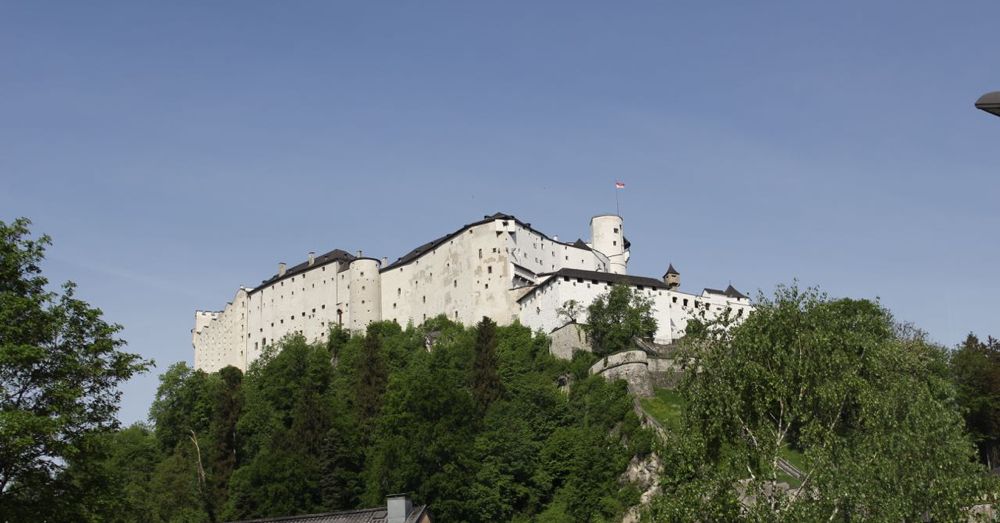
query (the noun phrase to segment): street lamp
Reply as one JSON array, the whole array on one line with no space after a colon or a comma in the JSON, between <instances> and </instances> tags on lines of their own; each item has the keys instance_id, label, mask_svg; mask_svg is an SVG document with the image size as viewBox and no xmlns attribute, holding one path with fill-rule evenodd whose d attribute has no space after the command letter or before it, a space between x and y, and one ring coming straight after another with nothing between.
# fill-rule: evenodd
<instances>
[{"instance_id":1,"label":"street lamp","mask_svg":"<svg viewBox=\"0 0 1000 523\"><path fill-rule=\"evenodd\" d=\"M997 116L1000 116L1000 90L982 95L975 103L975 107L982 110Z\"/></svg>"}]
</instances>

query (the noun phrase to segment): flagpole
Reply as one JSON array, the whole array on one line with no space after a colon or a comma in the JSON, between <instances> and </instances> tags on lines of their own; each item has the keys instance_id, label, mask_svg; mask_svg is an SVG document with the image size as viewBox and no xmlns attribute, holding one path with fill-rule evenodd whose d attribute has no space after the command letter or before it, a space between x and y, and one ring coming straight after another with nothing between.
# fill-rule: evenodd
<instances>
[{"instance_id":1,"label":"flagpole","mask_svg":"<svg viewBox=\"0 0 1000 523\"><path fill-rule=\"evenodd\" d=\"M615 187L616 203L616 215L620 217L621 217L620 209L619 196L619 190L617 186Z\"/></svg>"}]
</instances>

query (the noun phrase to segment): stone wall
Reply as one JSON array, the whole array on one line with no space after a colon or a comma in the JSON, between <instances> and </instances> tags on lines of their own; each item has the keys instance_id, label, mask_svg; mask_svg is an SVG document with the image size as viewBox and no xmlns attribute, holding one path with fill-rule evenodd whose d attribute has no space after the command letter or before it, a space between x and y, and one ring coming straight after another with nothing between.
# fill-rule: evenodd
<instances>
[{"instance_id":1,"label":"stone wall","mask_svg":"<svg viewBox=\"0 0 1000 523\"><path fill-rule=\"evenodd\" d=\"M562 359L568 360L572 359L573 353L577 351L581 351L592 352L592 348L581 324L575 323L569 323L551 332L550 336L551 340L550 353L555 356Z\"/></svg>"},{"instance_id":2,"label":"stone wall","mask_svg":"<svg viewBox=\"0 0 1000 523\"><path fill-rule=\"evenodd\" d=\"M653 386L649 371L648 355L643 350L632 350L617 353L603 358L591 367L590 373L600 375L609 380L623 379L627 382L629 390L633 395L641 397L651 397L653 393Z\"/></svg>"}]
</instances>

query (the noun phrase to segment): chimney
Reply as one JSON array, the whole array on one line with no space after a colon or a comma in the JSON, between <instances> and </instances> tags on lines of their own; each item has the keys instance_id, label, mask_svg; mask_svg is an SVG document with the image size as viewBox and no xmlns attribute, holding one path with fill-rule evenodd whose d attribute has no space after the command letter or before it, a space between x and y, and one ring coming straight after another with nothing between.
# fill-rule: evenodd
<instances>
[{"instance_id":1,"label":"chimney","mask_svg":"<svg viewBox=\"0 0 1000 523\"><path fill-rule=\"evenodd\" d=\"M386 257L382 257L381 262L381 266L383 267L387 266L388 262L388 258Z\"/></svg>"},{"instance_id":2,"label":"chimney","mask_svg":"<svg viewBox=\"0 0 1000 523\"><path fill-rule=\"evenodd\" d=\"M387 496L387 523L405 523L413 508L411 499L405 494L396 494Z\"/></svg>"},{"instance_id":3,"label":"chimney","mask_svg":"<svg viewBox=\"0 0 1000 523\"><path fill-rule=\"evenodd\" d=\"M279 262L278 269L278 275L279 277L283 276L286 272L286 266L285 262Z\"/></svg>"},{"instance_id":4,"label":"chimney","mask_svg":"<svg viewBox=\"0 0 1000 523\"><path fill-rule=\"evenodd\" d=\"M357 249L357 257L360 258L363 256L363 251L359 249L358 251Z\"/></svg>"},{"instance_id":5,"label":"chimney","mask_svg":"<svg viewBox=\"0 0 1000 523\"><path fill-rule=\"evenodd\" d=\"M311 251L308 254L308 266L313 266L315 261L315 252Z\"/></svg>"},{"instance_id":6,"label":"chimney","mask_svg":"<svg viewBox=\"0 0 1000 523\"><path fill-rule=\"evenodd\" d=\"M553 240L558 242L559 240L559 239L558 235L554 235L553 238Z\"/></svg>"}]
</instances>

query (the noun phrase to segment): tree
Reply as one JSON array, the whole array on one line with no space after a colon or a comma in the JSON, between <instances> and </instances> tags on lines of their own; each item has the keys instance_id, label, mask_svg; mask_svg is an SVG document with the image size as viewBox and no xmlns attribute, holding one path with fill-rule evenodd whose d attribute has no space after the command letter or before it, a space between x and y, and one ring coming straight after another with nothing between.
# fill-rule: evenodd
<instances>
[{"instance_id":1,"label":"tree","mask_svg":"<svg viewBox=\"0 0 1000 523\"><path fill-rule=\"evenodd\" d=\"M496 323L484 316L481 321L476 327L475 358L472 371L472 390L474 398L483 412L503 393L502 385L498 371L498 364Z\"/></svg>"},{"instance_id":2,"label":"tree","mask_svg":"<svg viewBox=\"0 0 1000 523\"><path fill-rule=\"evenodd\" d=\"M381 337L374 328L369 328L363 344L360 360L356 362L357 366L354 403L359 421L366 435L370 432L373 421L380 410L388 379L388 371L382 348L382 341Z\"/></svg>"},{"instance_id":3,"label":"tree","mask_svg":"<svg viewBox=\"0 0 1000 523\"><path fill-rule=\"evenodd\" d=\"M1000 461L1000 341L989 336L985 342L981 342L974 334L969 334L966 340L950 357L949 366L958 390L958 402L962 409L967 427L977 445L980 460L992 470Z\"/></svg>"},{"instance_id":4,"label":"tree","mask_svg":"<svg viewBox=\"0 0 1000 523\"><path fill-rule=\"evenodd\" d=\"M780 287L773 300L761 299L756 310L741 324L727 329L705 329L713 334L685 341L689 366L680 390L687 405L683 429L665 450L665 493L653 514L660 520L682 520L693 514L713 514L721 520L743 515L750 519L827 520L872 519L886 521L959 519L965 509L981 501L983 470L974 463L971 446L954 406L954 392L945 371L943 351L927 343L919 334L898 329L887 310L868 300L830 299L816 291ZM805 476L800 484L782 473L781 458L798 456ZM737 510L740 500L748 506L745 512Z\"/></svg>"},{"instance_id":5,"label":"tree","mask_svg":"<svg viewBox=\"0 0 1000 523\"><path fill-rule=\"evenodd\" d=\"M557 309L557 316L565 319L567 323L576 323L578 318L585 310L583 306L575 298L564 302L562 306Z\"/></svg>"},{"instance_id":6,"label":"tree","mask_svg":"<svg viewBox=\"0 0 1000 523\"><path fill-rule=\"evenodd\" d=\"M244 406L236 426L237 450L240 466L233 471L228 484L228 497L221 518L228 520L316 512L323 509L322 478L323 441L331 426L331 404L329 397L334 372L327 347L321 344L308 344L300 334L283 339L274 347L275 352L252 366L243 380Z\"/></svg>"},{"instance_id":7,"label":"tree","mask_svg":"<svg viewBox=\"0 0 1000 523\"><path fill-rule=\"evenodd\" d=\"M657 330L657 323L653 315L653 303L651 299L624 285L614 285L607 293L600 296L588 307L588 323L585 327L593 346L595 354L602 356L629 349L634 337L651 338Z\"/></svg>"},{"instance_id":8,"label":"tree","mask_svg":"<svg viewBox=\"0 0 1000 523\"><path fill-rule=\"evenodd\" d=\"M0 220L0 513L12 513L28 504L45 502L45 489L52 486L68 461L81 451L86 439L96 433L117 427L116 414L121 394L117 385L148 368L151 362L121 350L126 342L116 337L122 327L104 320L102 311L75 297L75 285L71 282L64 283L61 293L46 291L47 280L42 274L40 266L50 239L44 235L34 239L30 238L29 220L21 218L8 225Z\"/></svg>"}]
</instances>

